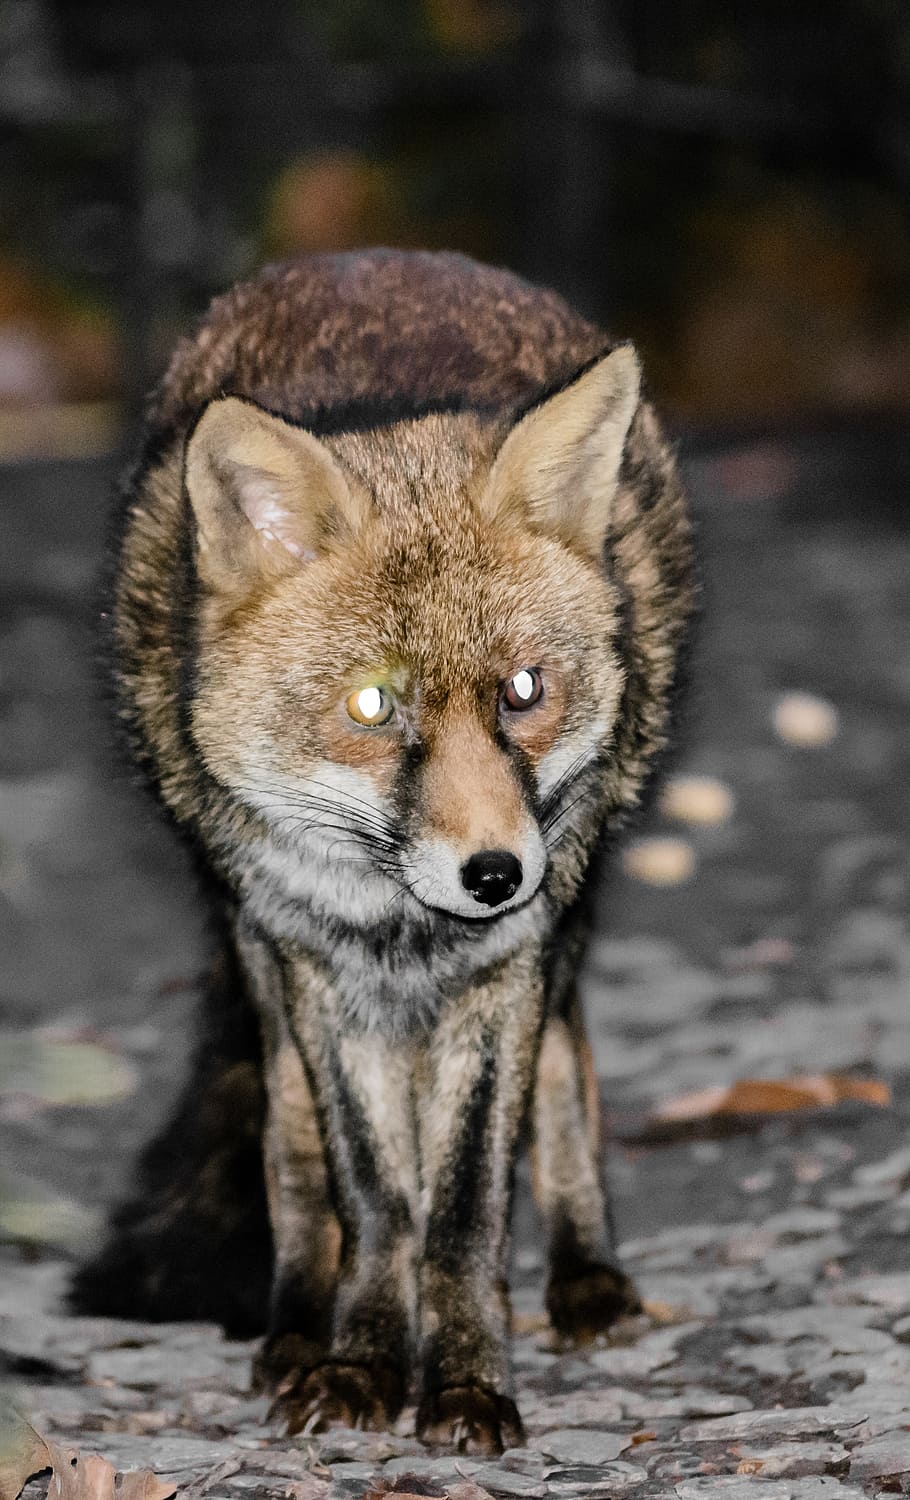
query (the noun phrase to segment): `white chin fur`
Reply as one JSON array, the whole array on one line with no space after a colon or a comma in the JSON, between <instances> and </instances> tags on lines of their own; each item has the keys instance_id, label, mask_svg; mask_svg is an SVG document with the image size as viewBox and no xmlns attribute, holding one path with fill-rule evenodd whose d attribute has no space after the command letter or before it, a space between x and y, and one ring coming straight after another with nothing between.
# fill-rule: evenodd
<instances>
[{"instance_id":1,"label":"white chin fur","mask_svg":"<svg viewBox=\"0 0 910 1500\"><path fill-rule=\"evenodd\" d=\"M468 855L457 851L442 839L421 840L411 847L405 862L405 869L410 890L422 904L460 917L478 920L488 920L526 904L539 889L546 867L546 852L541 836L535 827L527 832L521 848L514 851L522 866L522 882L514 895L502 904L488 906L475 900L462 884L461 869Z\"/></svg>"}]
</instances>

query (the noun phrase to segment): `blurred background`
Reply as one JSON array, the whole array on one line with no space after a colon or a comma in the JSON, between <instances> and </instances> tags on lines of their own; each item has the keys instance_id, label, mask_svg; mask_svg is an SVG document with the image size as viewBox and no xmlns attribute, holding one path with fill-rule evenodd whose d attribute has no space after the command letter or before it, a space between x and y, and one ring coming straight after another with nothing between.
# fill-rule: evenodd
<instances>
[{"instance_id":1,"label":"blurred background","mask_svg":"<svg viewBox=\"0 0 910 1500\"><path fill-rule=\"evenodd\" d=\"M706 601L675 782L613 866L586 982L596 1058L613 1124L621 1233L691 1218L754 1218L829 1187L910 1130L910 526L910 8L905 0L256 0L0 0L0 1241L32 1256L97 1237L101 1213L129 1179L134 1150L170 1105L183 1074L207 940L184 854L109 747L108 716L93 685L101 563L116 476L136 439L143 396L208 298L267 258L372 243L459 248L553 285L616 334L639 342L650 384L678 444L700 534ZM906 1265L910 1159L901 1222L858 1214L852 1265ZM732 1088L746 1078L779 1088L749 1093L744 1130L720 1146L704 1090ZM689 1142L669 1141L659 1111L691 1094ZM815 1091L785 1081L822 1074Z\"/></svg>"},{"instance_id":2,"label":"blurred background","mask_svg":"<svg viewBox=\"0 0 910 1500\"><path fill-rule=\"evenodd\" d=\"M255 5L169 0L0 0L0 435L7 450L98 449L117 441L176 337L214 293L267 258L374 243L462 249L556 286L586 312L642 346L653 389L676 423L698 428L796 421L834 414L905 413L910 399L910 13L902 0L685 0L260 0Z\"/></svg>"}]
</instances>

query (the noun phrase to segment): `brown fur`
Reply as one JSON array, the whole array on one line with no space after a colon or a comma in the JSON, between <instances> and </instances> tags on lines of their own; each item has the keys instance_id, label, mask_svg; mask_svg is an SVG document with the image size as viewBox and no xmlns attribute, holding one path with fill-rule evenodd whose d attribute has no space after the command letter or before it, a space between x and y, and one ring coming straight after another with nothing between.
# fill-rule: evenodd
<instances>
[{"instance_id":1,"label":"brown fur","mask_svg":"<svg viewBox=\"0 0 910 1500\"><path fill-rule=\"evenodd\" d=\"M221 906L262 1032L268 1108L262 1130L276 1273L260 1375L276 1387L287 1424L391 1421L405 1398L412 1362L419 1367L419 1432L488 1452L521 1436L509 1385L505 1275L512 1171L520 1127L531 1105L538 1195L551 1243L548 1307L562 1332L590 1336L637 1300L613 1259L601 1173L596 1096L572 975L583 945L582 893L596 845L636 806L664 744L694 589L688 523L674 468L650 407L639 402L637 361L548 292L459 257L373 251L270 268L217 301L194 336L181 344L150 410L148 443L128 496L113 617L122 710L140 761L221 884ZM519 871L485 906L468 881L468 860L491 853ZM344 708L349 696L378 683L396 707L388 725L356 726ZM533 668L545 693L527 712L504 707L503 683Z\"/></svg>"}]
</instances>

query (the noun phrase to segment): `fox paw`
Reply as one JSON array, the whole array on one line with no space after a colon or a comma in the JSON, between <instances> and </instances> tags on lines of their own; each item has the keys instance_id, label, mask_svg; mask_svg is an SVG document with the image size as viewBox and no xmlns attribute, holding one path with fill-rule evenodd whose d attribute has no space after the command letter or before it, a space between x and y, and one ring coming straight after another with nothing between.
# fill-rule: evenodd
<instances>
[{"instance_id":1,"label":"fox paw","mask_svg":"<svg viewBox=\"0 0 910 1500\"><path fill-rule=\"evenodd\" d=\"M523 1445L524 1431L516 1405L510 1398L480 1386L469 1384L444 1388L424 1397L418 1409L416 1427L418 1437L425 1443L468 1454L497 1456L507 1448Z\"/></svg>"},{"instance_id":2,"label":"fox paw","mask_svg":"<svg viewBox=\"0 0 910 1500\"><path fill-rule=\"evenodd\" d=\"M266 1338L253 1362L252 1387L255 1392L271 1392L280 1394L283 1386L290 1384L292 1378L310 1370L325 1359L325 1348L298 1333L284 1333Z\"/></svg>"},{"instance_id":3,"label":"fox paw","mask_svg":"<svg viewBox=\"0 0 910 1500\"><path fill-rule=\"evenodd\" d=\"M606 1331L622 1316L639 1313L643 1306L633 1281L618 1268L601 1265L588 1267L579 1274L568 1277L554 1276L549 1283L546 1295L546 1304L552 1325L557 1333L578 1343L590 1342Z\"/></svg>"},{"instance_id":4,"label":"fox paw","mask_svg":"<svg viewBox=\"0 0 910 1500\"><path fill-rule=\"evenodd\" d=\"M293 1435L305 1429L309 1432L322 1432L334 1424L380 1431L387 1430L400 1411L404 1398L404 1383L400 1373L390 1367L335 1363L321 1363L280 1391L270 1414L283 1428L287 1435Z\"/></svg>"}]
</instances>

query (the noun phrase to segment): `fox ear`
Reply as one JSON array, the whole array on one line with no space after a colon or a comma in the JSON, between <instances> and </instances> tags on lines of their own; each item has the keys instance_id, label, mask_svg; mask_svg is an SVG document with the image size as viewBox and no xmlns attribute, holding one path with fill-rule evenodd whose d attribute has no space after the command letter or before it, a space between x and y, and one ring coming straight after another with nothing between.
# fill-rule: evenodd
<instances>
[{"instance_id":1,"label":"fox ear","mask_svg":"<svg viewBox=\"0 0 910 1500\"><path fill-rule=\"evenodd\" d=\"M212 402L203 413L186 446L185 483L197 526L197 565L200 577L211 590L227 596L242 596L256 577L276 576L314 558L328 542L356 529L365 517L365 498L355 493L327 448L310 434L242 399L227 397Z\"/></svg>"},{"instance_id":2,"label":"fox ear","mask_svg":"<svg viewBox=\"0 0 910 1500\"><path fill-rule=\"evenodd\" d=\"M554 534L573 548L600 561L627 434L639 402L640 366L631 344L613 350L566 387L526 414L510 432L495 460L482 504L487 515L523 519L538 529Z\"/></svg>"}]
</instances>

